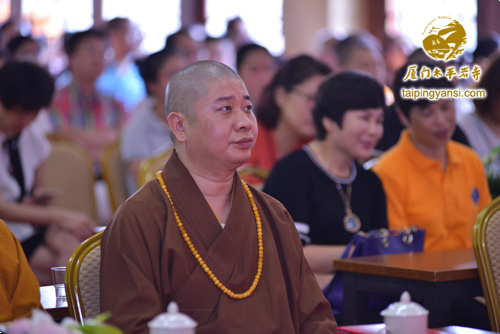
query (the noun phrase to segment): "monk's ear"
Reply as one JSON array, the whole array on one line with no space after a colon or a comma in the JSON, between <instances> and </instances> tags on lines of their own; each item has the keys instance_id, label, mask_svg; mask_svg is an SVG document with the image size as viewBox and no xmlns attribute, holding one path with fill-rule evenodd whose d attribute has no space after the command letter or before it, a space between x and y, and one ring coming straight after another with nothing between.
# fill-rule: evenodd
<instances>
[{"instance_id":1,"label":"monk's ear","mask_svg":"<svg viewBox=\"0 0 500 334\"><path fill-rule=\"evenodd\" d=\"M178 142L184 142L186 141L186 137L185 126L187 121L187 117L182 113L178 112L172 112L168 115L167 120L168 124L173 135L174 135Z\"/></svg>"}]
</instances>

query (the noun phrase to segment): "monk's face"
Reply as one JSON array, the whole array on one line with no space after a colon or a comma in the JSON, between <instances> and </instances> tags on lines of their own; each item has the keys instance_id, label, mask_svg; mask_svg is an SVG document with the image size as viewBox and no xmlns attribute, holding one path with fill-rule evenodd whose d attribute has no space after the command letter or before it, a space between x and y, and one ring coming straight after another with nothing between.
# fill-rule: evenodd
<instances>
[{"instance_id":1,"label":"monk's face","mask_svg":"<svg viewBox=\"0 0 500 334\"><path fill-rule=\"evenodd\" d=\"M252 104L248 93L242 81L235 77L231 77L209 82L207 92L194 104L194 117L190 117L186 125L186 146L192 159L196 159L204 168L234 170L243 164L249 159L257 137L257 126Z\"/></svg>"}]
</instances>

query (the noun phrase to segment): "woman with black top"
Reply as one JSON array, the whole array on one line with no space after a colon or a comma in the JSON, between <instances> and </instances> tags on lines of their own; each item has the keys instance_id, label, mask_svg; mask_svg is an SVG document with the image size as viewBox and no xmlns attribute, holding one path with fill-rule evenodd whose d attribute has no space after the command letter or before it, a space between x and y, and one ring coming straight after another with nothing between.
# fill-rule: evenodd
<instances>
[{"instance_id":1,"label":"woman with black top","mask_svg":"<svg viewBox=\"0 0 500 334\"><path fill-rule=\"evenodd\" d=\"M301 149L286 156L276 164L267 181L264 191L282 202L292 216L305 245L304 249L305 255L323 289L333 278L332 263L334 259L339 258L355 232L383 228L387 228L386 205L385 195L380 180L372 171L364 169L357 161L370 159L373 149L382 136L385 103L383 87L372 78L359 72L344 72L328 78L319 88L313 113L317 134L315 139Z\"/></svg>"}]
</instances>

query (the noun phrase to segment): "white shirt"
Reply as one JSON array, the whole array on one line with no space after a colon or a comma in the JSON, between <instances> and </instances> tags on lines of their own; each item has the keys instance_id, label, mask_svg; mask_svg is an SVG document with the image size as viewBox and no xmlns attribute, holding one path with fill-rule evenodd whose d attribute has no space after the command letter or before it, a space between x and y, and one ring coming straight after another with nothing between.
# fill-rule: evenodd
<instances>
[{"instance_id":1,"label":"white shirt","mask_svg":"<svg viewBox=\"0 0 500 334\"><path fill-rule=\"evenodd\" d=\"M39 131L30 123L22 132L19 141L19 152L22 165L26 190L31 191L34 185L36 172L39 167L47 158L50 152L50 145L47 139L41 135ZM10 162L10 158L7 150L3 148L3 143L7 138L5 134L0 131L0 144L2 144L0 151L0 193L4 202L16 202L22 192L15 178L9 172ZM21 242L33 235L34 231L33 227L28 223L18 223L6 222L9 228Z\"/></svg>"},{"instance_id":2,"label":"white shirt","mask_svg":"<svg viewBox=\"0 0 500 334\"><path fill-rule=\"evenodd\" d=\"M120 149L122 159L125 165L134 160L142 160L164 151L173 145L169 135L168 126L164 120L160 119L153 109L155 102L155 98L150 97L140 102L134 111L132 117L126 124L121 132ZM131 195L137 188L135 179L126 167L127 189Z\"/></svg>"}]
</instances>

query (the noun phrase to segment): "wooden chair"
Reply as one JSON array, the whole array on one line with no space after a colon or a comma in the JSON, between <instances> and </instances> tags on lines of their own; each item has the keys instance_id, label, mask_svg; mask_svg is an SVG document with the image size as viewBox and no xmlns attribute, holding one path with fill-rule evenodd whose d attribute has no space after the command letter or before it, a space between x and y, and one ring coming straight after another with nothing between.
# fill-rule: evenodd
<instances>
[{"instance_id":1,"label":"wooden chair","mask_svg":"<svg viewBox=\"0 0 500 334\"><path fill-rule=\"evenodd\" d=\"M92 318L100 314L100 268L101 252L100 248L102 235L104 230L95 234L86 240L76 248L67 263L65 277L65 284L69 313L75 320L82 324L86 318Z\"/></svg>"},{"instance_id":2,"label":"wooden chair","mask_svg":"<svg viewBox=\"0 0 500 334\"><path fill-rule=\"evenodd\" d=\"M145 159L140 163L139 172L137 182L139 188L143 186L148 182L156 177L156 172L160 170L161 171L173 150L173 146L172 148L158 154Z\"/></svg>"},{"instance_id":3,"label":"wooden chair","mask_svg":"<svg viewBox=\"0 0 500 334\"><path fill-rule=\"evenodd\" d=\"M481 211L477 217L474 227L473 238L473 245L480 278L483 289L492 332L500 332L500 302L499 304L500 285L500 197L497 197Z\"/></svg>"},{"instance_id":4,"label":"wooden chair","mask_svg":"<svg viewBox=\"0 0 500 334\"><path fill-rule=\"evenodd\" d=\"M128 197L125 178L124 165L121 158L120 148L120 144L119 140L107 145L104 150L100 159L102 173L102 177L106 184L108 191L112 209L115 212L118 208Z\"/></svg>"},{"instance_id":5,"label":"wooden chair","mask_svg":"<svg viewBox=\"0 0 500 334\"><path fill-rule=\"evenodd\" d=\"M255 165L244 165L238 169L238 173L242 179L251 184L258 189L262 189L270 173L269 171L259 166Z\"/></svg>"},{"instance_id":6,"label":"wooden chair","mask_svg":"<svg viewBox=\"0 0 500 334\"><path fill-rule=\"evenodd\" d=\"M94 171L93 160L89 153L82 147L72 141L55 136L48 136L51 147L51 151L44 165L43 178L44 188L57 190L58 194L50 205L87 213L92 219L96 220L97 216L94 192L94 184L95 180Z\"/></svg>"}]
</instances>

